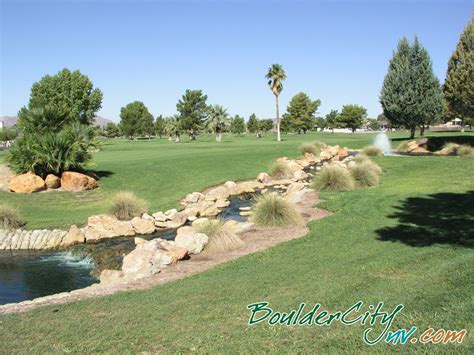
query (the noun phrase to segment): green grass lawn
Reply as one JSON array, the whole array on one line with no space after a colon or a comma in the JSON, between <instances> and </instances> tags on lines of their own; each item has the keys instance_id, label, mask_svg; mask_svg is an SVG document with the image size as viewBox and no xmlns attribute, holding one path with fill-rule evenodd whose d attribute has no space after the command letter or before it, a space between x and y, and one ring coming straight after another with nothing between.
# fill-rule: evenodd
<instances>
[{"instance_id":1,"label":"green grass lawn","mask_svg":"<svg viewBox=\"0 0 474 355\"><path fill-rule=\"evenodd\" d=\"M294 157L298 155L298 147L301 143L317 140L330 144L338 144L352 148L360 148L372 142L374 134L337 134L313 132L305 135L283 135L283 142L275 142L275 134L269 134L258 140L252 135L241 137L226 135L222 143L216 143L212 135L200 136L196 142L183 141L180 145L166 139L134 141L116 140L105 142L100 152L95 154L92 168L102 176L99 189L82 193L60 192L50 192L25 195L0 192L0 203L5 201L19 208L26 223L26 229L51 228L66 228L72 224L83 225L89 216L108 212L108 202L115 192L122 190L129 190L148 201L150 212L177 207L179 199L189 192L200 191L206 187L230 180L237 180L253 178L261 171L268 171L273 160L284 155ZM394 145L407 138L407 133L393 133ZM459 136L461 133L436 133L437 136ZM463 137L474 138L474 133L465 133Z\"/></svg>"},{"instance_id":2,"label":"green grass lawn","mask_svg":"<svg viewBox=\"0 0 474 355\"><path fill-rule=\"evenodd\" d=\"M323 193L324 207L336 212L333 216L310 223L310 232L307 236L219 266L195 276L149 289L63 305L43 307L24 314L0 317L0 351L25 352L192 352L343 352L364 351L473 352L474 268L473 240L474 234L474 159L453 157L382 157L376 159L385 171L379 187L339 193ZM371 135L314 135L292 136L279 145L268 138L258 142L247 138L229 140L219 145L209 142L188 143L176 145L165 142L123 142L106 145L96 159L97 169L115 172L103 180L101 190L84 195L61 194L65 201L48 213L25 208L27 197L19 197L14 201L26 209L35 226L44 225L63 218L70 222L83 220L87 214L105 209L103 200L118 189L129 189L148 199L154 209L172 207L184 193L226 180L252 177L267 167L273 158L283 155L294 155L296 146L303 141L317 139L358 148L371 141ZM369 325L317 327L290 327L265 325L247 326L249 312L245 305L266 300L275 310L288 311L303 302L310 304L321 303L326 310L344 310L360 300L368 304L383 301L388 310L401 303L406 305L395 321L392 329L418 327L420 333L430 327L456 330L467 329L469 333L461 345L431 345L409 344L395 347L381 343L371 347L362 342L362 334ZM61 199L52 195L40 194L37 199ZM92 201L91 207L84 206L86 200ZM54 200L42 201L45 207ZM40 200L34 200L34 206L40 206Z\"/></svg>"}]
</instances>

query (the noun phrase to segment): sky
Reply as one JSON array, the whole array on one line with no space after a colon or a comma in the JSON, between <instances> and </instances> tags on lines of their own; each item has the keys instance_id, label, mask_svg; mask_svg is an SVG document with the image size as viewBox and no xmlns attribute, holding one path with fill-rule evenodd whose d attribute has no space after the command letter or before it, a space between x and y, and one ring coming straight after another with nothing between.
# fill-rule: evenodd
<instances>
[{"instance_id":1,"label":"sky","mask_svg":"<svg viewBox=\"0 0 474 355\"><path fill-rule=\"evenodd\" d=\"M99 115L118 122L121 107L136 100L144 102L152 114L168 116L176 113L176 103L187 89L201 89L208 97L208 103L223 105L231 115L239 114L247 119L252 112L261 118L275 117L275 101L264 77L269 66L274 63L280 63L288 73L280 99L280 112L284 112L291 97L299 92L305 92L313 99L321 99L318 115L324 115L332 109L341 109L343 104L358 104L367 108L369 117L375 117L382 111L378 99L388 63L400 38L405 36L412 40L416 34L431 56L435 73L442 83L445 77L448 60L474 10L473 1L411 1L407 0L391 1L212 1L208 0L180 1L138 1L90 0L46 1L0 0L1 59L0 116L13 116L28 102L31 85L47 74L53 75L63 68L78 69L102 90L104 97Z\"/></svg>"}]
</instances>

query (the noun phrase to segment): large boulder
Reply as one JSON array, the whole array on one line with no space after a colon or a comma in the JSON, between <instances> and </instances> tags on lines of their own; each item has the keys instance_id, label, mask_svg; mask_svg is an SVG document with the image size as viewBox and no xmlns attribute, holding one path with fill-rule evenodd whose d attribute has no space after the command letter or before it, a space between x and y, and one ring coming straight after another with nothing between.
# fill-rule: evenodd
<instances>
[{"instance_id":1,"label":"large boulder","mask_svg":"<svg viewBox=\"0 0 474 355\"><path fill-rule=\"evenodd\" d=\"M260 173L259 173L256 179L258 182L266 184L271 182L272 180L272 179L269 174L265 173L266 172L262 172Z\"/></svg>"},{"instance_id":2,"label":"large boulder","mask_svg":"<svg viewBox=\"0 0 474 355\"><path fill-rule=\"evenodd\" d=\"M97 181L93 178L87 175L80 173L76 172L66 171L61 174L61 185L64 190L73 191L77 192L87 190L93 189L98 187Z\"/></svg>"},{"instance_id":3,"label":"large boulder","mask_svg":"<svg viewBox=\"0 0 474 355\"><path fill-rule=\"evenodd\" d=\"M60 187L61 186L61 182L60 178L52 174L48 174L45 180L45 183L48 189L56 189Z\"/></svg>"},{"instance_id":4,"label":"large boulder","mask_svg":"<svg viewBox=\"0 0 474 355\"><path fill-rule=\"evenodd\" d=\"M303 181L307 179L308 178L308 174L304 171L302 170L298 170L293 173L293 179L296 181Z\"/></svg>"},{"instance_id":5,"label":"large boulder","mask_svg":"<svg viewBox=\"0 0 474 355\"><path fill-rule=\"evenodd\" d=\"M186 196L181 202L181 203L183 206L187 206L189 204L196 203L203 199L204 197L204 195L202 193L198 192L193 192L193 193L186 195Z\"/></svg>"},{"instance_id":6,"label":"large boulder","mask_svg":"<svg viewBox=\"0 0 474 355\"><path fill-rule=\"evenodd\" d=\"M198 233L191 227L185 226L187 227L182 227L177 231L177 235L175 239L175 245L183 248L187 249L190 254L199 254L207 244L209 239L207 235L202 233Z\"/></svg>"},{"instance_id":7,"label":"large boulder","mask_svg":"<svg viewBox=\"0 0 474 355\"><path fill-rule=\"evenodd\" d=\"M149 234L154 233L156 229L154 219L146 219L138 217L136 217L131 220L131 224L133 228L137 234Z\"/></svg>"},{"instance_id":8,"label":"large boulder","mask_svg":"<svg viewBox=\"0 0 474 355\"><path fill-rule=\"evenodd\" d=\"M64 239L62 240L61 245L62 247L67 248L75 244L80 244L85 242L85 237L81 230L75 225L72 225Z\"/></svg>"},{"instance_id":9,"label":"large boulder","mask_svg":"<svg viewBox=\"0 0 474 355\"><path fill-rule=\"evenodd\" d=\"M110 284L119 282L123 279L124 275L122 271L118 270L110 270L106 269L102 271L100 275L100 283L103 284Z\"/></svg>"},{"instance_id":10,"label":"large boulder","mask_svg":"<svg viewBox=\"0 0 474 355\"><path fill-rule=\"evenodd\" d=\"M176 210L171 210L164 213L165 217L165 221L161 221L156 219L156 216L155 219L155 226L162 229L174 229L178 228L186 223L188 216L185 212L176 212Z\"/></svg>"},{"instance_id":11,"label":"large boulder","mask_svg":"<svg viewBox=\"0 0 474 355\"><path fill-rule=\"evenodd\" d=\"M347 148L346 147L342 148L343 147L339 147L337 151L337 153L340 159L343 159L349 156L349 153Z\"/></svg>"},{"instance_id":12,"label":"large boulder","mask_svg":"<svg viewBox=\"0 0 474 355\"><path fill-rule=\"evenodd\" d=\"M224 186L219 186L210 190L209 190L205 196L205 200L212 201L214 201L220 199L224 199L224 200L228 198L230 194L228 189Z\"/></svg>"},{"instance_id":13,"label":"large boulder","mask_svg":"<svg viewBox=\"0 0 474 355\"><path fill-rule=\"evenodd\" d=\"M45 189L46 187L45 181L40 177L30 172L19 175L12 178L8 186L9 190L19 193L31 193L40 191Z\"/></svg>"},{"instance_id":14,"label":"large boulder","mask_svg":"<svg viewBox=\"0 0 474 355\"><path fill-rule=\"evenodd\" d=\"M86 238L86 242L94 242L101 239L111 238L121 236L132 236L136 234L136 233L132 225L131 221L122 221L118 220L115 216L111 215L96 215L88 218L87 226L84 233Z\"/></svg>"}]
</instances>

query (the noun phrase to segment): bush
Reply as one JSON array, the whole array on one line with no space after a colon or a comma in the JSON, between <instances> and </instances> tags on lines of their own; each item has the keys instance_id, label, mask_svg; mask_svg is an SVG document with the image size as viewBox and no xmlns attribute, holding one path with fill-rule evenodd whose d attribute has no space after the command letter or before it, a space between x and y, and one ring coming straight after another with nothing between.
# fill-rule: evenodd
<instances>
[{"instance_id":1,"label":"bush","mask_svg":"<svg viewBox=\"0 0 474 355\"><path fill-rule=\"evenodd\" d=\"M50 173L58 175L64 171L71 170L83 170L91 158L91 152L98 145L93 127L75 124L64 128L58 132L36 133L30 133L16 140L7 153L6 160L11 169L18 174L26 173L30 171L40 176L44 177Z\"/></svg>"},{"instance_id":2,"label":"bush","mask_svg":"<svg viewBox=\"0 0 474 355\"><path fill-rule=\"evenodd\" d=\"M312 154L319 157L320 151L316 146L317 145L309 143L305 143L300 146L300 148L301 154L304 155L307 153Z\"/></svg>"},{"instance_id":3,"label":"bush","mask_svg":"<svg viewBox=\"0 0 474 355\"><path fill-rule=\"evenodd\" d=\"M324 143L319 141L314 141L313 144L319 151L320 152L328 146Z\"/></svg>"},{"instance_id":4,"label":"bush","mask_svg":"<svg viewBox=\"0 0 474 355\"><path fill-rule=\"evenodd\" d=\"M457 152L460 146L459 144L453 143L446 143L441 150L442 153L446 155L457 155Z\"/></svg>"},{"instance_id":5,"label":"bush","mask_svg":"<svg viewBox=\"0 0 474 355\"><path fill-rule=\"evenodd\" d=\"M408 145L410 141L405 141L401 143L400 143L397 148L397 152L403 153L407 153L408 151Z\"/></svg>"},{"instance_id":6,"label":"bush","mask_svg":"<svg viewBox=\"0 0 474 355\"><path fill-rule=\"evenodd\" d=\"M355 185L354 179L348 170L336 164L332 164L330 165L326 165L316 177L313 182L312 186L317 190L324 190L335 191L350 190L354 189Z\"/></svg>"},{"instance_id":7,"label":"bush","mask_svg":"<svg viewBox=\"0 0 474 355\"><path fill-rule=\"evenodd\" d=\"M143 200L138 198L131 192L118 192L113 198L111 203L110 212L114 215L120 220L129 220L134 217L141 216L146 210L146 202Z\"/></svg>"},{"instance_id":8,"label":"bush","mask_svg":"<svg viewBox=\"0 0 474 355\"><path fill-rule=\"evenodd\" d=\"M361 151L362 153L370 157L377 156L382 156L383 154L383 150L375 146L371 145L371 146L364 147Z\"/></svg>"},{"instance_id":9,"label":"bush","mask_svg":"<svg viewBox=\"0 0 474 355\"><path fill-rule=\"evenodd\" d=\"M460 145L457 150L457 155L458 155L462 157L474 157L474 148L469 145Z\"/></svg>"},{"instance_id":10,"label":"bush","mask_svg":"<svg viewBox=\"0 0 474 355\"><path fill-rule=\"evenodd\" d=\"M360 153L356 155L353 160L357 163L359 164L364 162L371 161L371 160L367 155Z\"/></svg>"},{"instance_id":11,"label":"bush","mask_svg":"<svg viewBox=\"0 0 474 355\"><path fill-rule=\"evenodd\" d=\"M211 255L217 254L219 253L223 253L237 249L243 245L243 243L240 238L236 234L234 228L221 220L209 220L198 228L198 232L206 234L209 238L208 244L206 246L202 254Z\"/></svg>"},{"instance_id":12,"label":"bush","mask_svg":"<svg viewBox=\"0 0 474 355\"><path fill-rule=\"evenodd\" d=\"M350 173L354 179L357 187L369 187L378 185L379 181L379 173L375 170L373 166L375 163L368 161L356 165L350 169Z\"/></svg>"},{"instance_id":13,"label":"bush","mask_svg":"<svg viewBox=\"0 0 474 355\"><path fill-rule=\"evenodd\" d=\"M23 225L19 211L15 208L7 204L0 204L0 229L6 229L4 230L14 229L18 228Z\"/></svg>"},{"instance_id":14,"label":"bush","mask_svg":"<svg viewBox=\"0 0 474 355\"><path fill-rule=\"evenodd\" d=\"M277 162L272 165L271 170L271 176L275 179L287 179L292 177L293 175L291 170L288 166L288 165L282 162Z\"/></svg>"},{"instance_id":15,"label":"bush","mask_svg":"<svg viewBox=\"0 0 474 355\"><path fill-rule=\"evenodd\" d=\"M259 225L266 226L283 226L297 223L300 218L299 214L294 205L282 197L275 194L264 194L258 198L253 208L253 214L251 218L252 221Z\"/></svg>"}]
</instances>

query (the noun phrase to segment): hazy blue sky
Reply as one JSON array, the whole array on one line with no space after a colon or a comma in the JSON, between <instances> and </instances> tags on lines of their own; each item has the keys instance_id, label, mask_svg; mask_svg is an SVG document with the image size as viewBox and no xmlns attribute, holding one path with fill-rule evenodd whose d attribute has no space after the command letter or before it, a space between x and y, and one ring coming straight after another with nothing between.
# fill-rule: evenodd
<instances>
[{"instance_id":1,"label":"hazy blue sky","mask_svg":"<svg viewBox=\"0 0 474 355\"><path fill-rule=\"evenodd\" d=\"M153 114L171 115L175 112L176 102L186 89L202 89L209 97L209 103L224 105L231 114L250 115L253 111L260 117L274 117L274 98L266 84L265 72L272 63L282 63L288 75L281 98L283 112L291 96L301 91L321 100L320 115L353 102L365 106L370 116L375 116L381 111L378 99L380 88L393 50L403 35L413 39L415 33L431 54L436 74L443 82L448 60L464 27L474 12L471 1L295 1L50 1L1 1L1 92L0 115L14 115L28 100L31 85L45 74L54 74L63 68L80 69L104 92L103 108L98 114L118 122L120 107L134 100L142 100Z\"/></svg>"}]
</instances>

